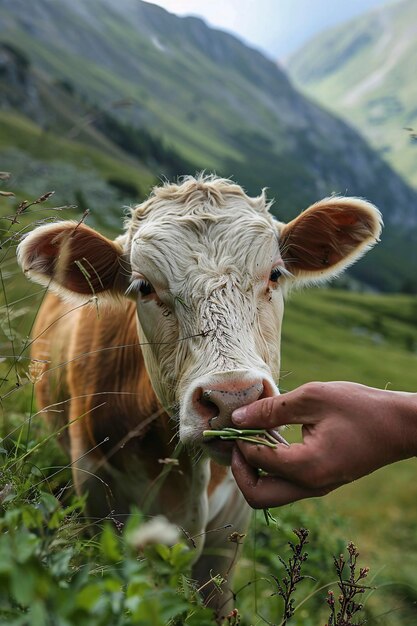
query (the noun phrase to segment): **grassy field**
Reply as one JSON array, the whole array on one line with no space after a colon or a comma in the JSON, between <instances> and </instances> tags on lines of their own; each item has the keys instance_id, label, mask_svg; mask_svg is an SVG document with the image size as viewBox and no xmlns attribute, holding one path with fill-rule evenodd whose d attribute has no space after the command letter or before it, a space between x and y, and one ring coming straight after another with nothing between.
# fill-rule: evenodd
<instances>
[{"instance_id":1,"label":"grassy field","mask_svg":"<svg viewBox=\"0 0 417 626\"><path fill-rule=\"evenodd\" d=\"M139 562L115 531L105 527L104 535L89 539L83 534L82 502L72 503L71 477L68 469L55 473L68 462L48 434L33 404L33 388L24 349L43 291L25 281L14 261L17 233L38 219L51 218L50 211L36 213L37 205L15 225L5 218L2 222L0 329L1 420L0 465L0 528L4 533L0 549L0 609L0 624L39 626L161 624L211 625L212 618L200 605L181 576L187 561L187 549L148 555L152 576ZM242 625L281 624L282 608L271 575L282 576L283 570L277 555L288 557L287 541L292 539L292 528L304 526L310 530L309 557L304 571L316 579L303 581L296 598L300 606L288 624L295 626L324 626L329 613L325 600L328 585L337 592L332 556L339 553L350 539L359 547L361 566L370 566L369 584L374 588L365 595L365 612L368 624L383 626L411 626L417 623L417 541L415 504L417 500L416 459L389 467L320 500L305 501L273 512L278 522L267 527L261 512L257 514L246 542L236 584L238 605ZM360 294L328 289L315 289L293 294L287 302L282 345L283 358L281 391L287 391L307 381L345 379L385 388L417 391L417 296ZM132 599L139 593L157 600L159 614L151 601L136 608ZM4 216L12 212L2 199ZM299 436L295 429L288 434L293 440ZM21 545L19 550L12 548L12 539ZM137 587L132 588L131 578L137 580ZM160 595L154 596L157 583Z\"/></svg>"}]
</instances>

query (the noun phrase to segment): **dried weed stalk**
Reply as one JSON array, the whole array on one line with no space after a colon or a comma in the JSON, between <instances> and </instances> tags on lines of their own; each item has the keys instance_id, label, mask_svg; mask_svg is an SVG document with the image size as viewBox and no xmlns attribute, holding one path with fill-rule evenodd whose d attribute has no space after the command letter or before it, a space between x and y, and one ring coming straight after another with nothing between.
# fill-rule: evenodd
<instances>
[{"instance_id":1,"label":"dried weed stalk","mask_svg":"<svg viewBox=\"0 0 417 626\"><path fill-rule=\"evenodd\" d=\"M334 557L334 563L338 579L338 585L340 592L338 599L339 609L336 608L336 602L333 591L328 591L327 602L331 611L329 619L326 626L360 626L365 624L365 619L353 622L352 620L363 608L363 604L357 601L358 596L362 596L369 587L364 586L361 581L365 579L369 572L369 568L365 567L359 569L359 574L357 571L357 561L359 553L355 545L351 542L347 545L348 557L347 561L342 553L338 558ZM348 573L348 579L344 578Z\"/></svg>"},{"instance_id":2,"label":"dried weed stalk","mask_svg":"<svg viewBox=\"0 0 417 626\"><path fill-rule=\"evenodd\" d=\"M286 575L280 580L277 576L271 575L277 586L277 591L272 595L278 595L282 597L284 602L283 618L279 626L286 626L290 618L294 615L295 607L295 601L293 596L298 584L306 578L301 572L302 567L309 555L304 550L308 540L309 530L302 528L293 531L299 541L296 543L288 542L293 555L289 557L287 563L282 557L278 557L285 569Z\"/></svg>"}]
</instances>

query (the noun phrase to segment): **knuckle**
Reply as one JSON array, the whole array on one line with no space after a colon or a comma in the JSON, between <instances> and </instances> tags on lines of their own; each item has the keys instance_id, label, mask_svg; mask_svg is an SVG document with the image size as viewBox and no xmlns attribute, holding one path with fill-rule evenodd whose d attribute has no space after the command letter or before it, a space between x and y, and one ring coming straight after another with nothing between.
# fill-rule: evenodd
<instances>
[{"instance_id":1,"label":"knuckle","mask_svg":"<svg viewBox=\"0 0 417 626\"><path fill-rule=\"evenodd\" d=\"M325 390L325 383L319 382L313 381L315 382L309 382L303 385L302 389L304 397L309 399L314 400L322 397Z\"/></svg>"},{"instance_id":2,"label":"knuckle","mask_svg":"<svg viewBox=\"0 0 417 626\"><path fill-rule=\"evenodd\" d=\"M270 422L273 415L275 403L275 397L268 397L263 400L261 408L261 416L262 420L264 420L268 422Z\"/></svg>"}]
</instances>

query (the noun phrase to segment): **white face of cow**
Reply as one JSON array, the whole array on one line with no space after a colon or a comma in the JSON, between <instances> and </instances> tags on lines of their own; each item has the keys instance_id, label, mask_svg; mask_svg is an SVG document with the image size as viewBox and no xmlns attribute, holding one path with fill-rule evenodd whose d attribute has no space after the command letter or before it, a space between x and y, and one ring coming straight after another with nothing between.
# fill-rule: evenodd
<instances>
[{"instance_id":1,"label":"white face of cow","mask_svg":"<svg viewBox=\"0 0 417 626\"><path fill-rule=\"evenodd\" d=\"M155 201L138 221L133 219L134 226L129 250L132 275L130 293L136 297L141 341L150 343L143 350L149 374L156 393L168 412L179 415L180 438L185 442L202 442L202 431L211 427L231 426L232 409L262 397L279 393L273 379L278 380L281 324L283 312L283 297L280 278L287 273L279 250L277 226L267 211L264 198L251 201L243 195L224 195L219 204L204 191L197 190L187 203ZM223 445L214 448L217 453L229 446Z\"/></svg>"},{"instance_id":2,"label":"white face of cow","mask_svg":"<svg viewBox=\"0 0 417 626\"><path fill-rule=\"evenodd\" d=\"M85 226L75 228L72 222L39 227L20 244L19 259L25 271L37 281L54 285L58 291L81 293L112 291L125 293L136 301L139 335L149 375L156 394L167 411L179 420L179 431L182 442L204 445L211 456L222 462L228 462L231 450L228 442L204 444L202 434L205 429L230 426L232 410L260 398L276 394L280 365L280 339L283 310L283 292L294 282L316 282L335 274L354 261L377 240L380 230L380 215L376 208L363 200L348 198L330 198L315 204L286 226L272 219L264 194L254 199L248 197L240 187L224 180L211 177L204 179L187 179L180 185L169 185L155 189L149 200L132 211L126 235L115 242L110 242ZM81 273L79 259L94 269L88 279ZM130 275L126 283L126 267Z\"/></svg>"}]
</instances>

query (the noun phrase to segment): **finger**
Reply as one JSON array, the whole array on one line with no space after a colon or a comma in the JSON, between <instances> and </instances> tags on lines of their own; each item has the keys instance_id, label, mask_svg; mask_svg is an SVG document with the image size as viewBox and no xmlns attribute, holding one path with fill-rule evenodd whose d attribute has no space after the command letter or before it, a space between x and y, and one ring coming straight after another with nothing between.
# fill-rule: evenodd
<instances>
[{"instance_id":1,"label":"finger","mask_svg":"<svg viewBox=\"0 0 417 626\"><path fill-rule=\"evenodd\" d=\"M250 466L264 470L270 474L277 475L297 483L303 483L305 478L310 472L309 470L314 462L314 456L305 444L293 444L286 446L282 444L277 444L276 448L271 448L260 445L253 444L238 440L237 439L236 444L246 461Z\"/></svg>"},{"instance_id":2,"label":"finger","mask_svg":"<svg viewBox=\"0 0 417 626\"><path fill-rule=\"evenodd\" d=\"M232 414L232 421L239 427L255 427L272 428L278 426L289 424L293 424L312 423L312 418L307 412L305 399L306 393L303 389L297 389L282 395L264 398L237 409Z\"/></svg>"},{"instance_id":3,"label":"finger","mask_svg":"<svg viewBox=\"0 0 417 626\"><path fill-rule=\"evenodd\" d=\"M253 508L264 508L282 506L306 498L327 495L334 487L318 488L305 488L277 476L270 476L264 477L258 476L256 470L246 463L245 459L236 447L233 452L232 463L232 471L238 486L248 503Z\"/></svg>"}]
</instances>

